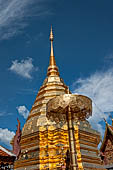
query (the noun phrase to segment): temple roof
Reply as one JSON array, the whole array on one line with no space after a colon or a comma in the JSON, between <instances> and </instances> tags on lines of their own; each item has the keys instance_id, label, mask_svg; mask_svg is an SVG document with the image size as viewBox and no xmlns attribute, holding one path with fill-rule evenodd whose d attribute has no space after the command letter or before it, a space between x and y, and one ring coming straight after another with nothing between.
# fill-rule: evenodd
<instances>
[{"instance_id":1,"label":"temple roof","mask_svg":"<svg viewBox=\"0 0 113 170\"><path fill-rule=\"evenodd\" d=\"M16 157L12 152L0 145L0 156L7 156L5 157L9 156L12 156Z\"/></svg>"},{"instance_id":2,"label":"temple roof","mask_svg":"<svg viewBox=\"0 0 113 170\"><path fill-rule=\"evenodd\" d=\"M104 152L106 145L107 140L110 139L113 145L113 126L109 125L105 119L106 126L103 140L102 144L100 148L100 151L103 152Z\"/></svg>"}]
</instances>

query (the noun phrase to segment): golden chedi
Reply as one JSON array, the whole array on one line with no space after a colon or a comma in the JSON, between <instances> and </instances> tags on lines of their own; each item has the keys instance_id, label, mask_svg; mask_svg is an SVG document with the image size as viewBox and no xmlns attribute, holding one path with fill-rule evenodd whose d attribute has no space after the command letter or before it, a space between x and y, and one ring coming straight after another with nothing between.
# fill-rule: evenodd
<instances>
[{"instance_id":1,"label":"golden chedi","mask_svg":"<svg viewBox=\"0 0 113 170\"><path fill-rule=\"evenodd\" d=\"M21 153L18 160L15 161L14 168L16 170L54 170L61 169L62 165L65 165L66 161L66 154L69 150L68 133L68 127L66 122L63 123L62 121L57 123L54 121L48 119L46 115L46 106L49 100L57 96L63 95L68 93L68 87L64 83L62 79L60 78L58 68L56 65L53 49L53 33L51 28L50 36L51 48L50 57L50 61L49 66L47 72L47 76L43 83L43 85L41 86L34 103L24 126L22 130L22 135L20 144L21 146ZM74 121L74 130L76 143L77 163L78 170L104 170L101 166L100 158L98 155L98 149L97 147L100 141L100 135L97 131L92 129L88 121L84 119L85 120L80 120Z\"/></svg>"}]
</instances>

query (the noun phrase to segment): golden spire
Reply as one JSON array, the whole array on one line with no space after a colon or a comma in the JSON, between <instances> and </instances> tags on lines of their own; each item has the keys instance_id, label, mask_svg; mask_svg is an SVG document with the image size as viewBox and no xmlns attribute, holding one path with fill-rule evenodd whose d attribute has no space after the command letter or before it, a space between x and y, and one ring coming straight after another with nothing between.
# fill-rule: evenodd
<instances>
[{"instance_id":1,"label":"golden spire","mask_svg":"<svg viewBox=\"0 0 113 170\"><path fill-rule=\"evenodd\" d=\"M54 37L53 36L52 25L51 28L50 35L51 47L51 51L50 56L54 56L53 47L53 43Z\"/></svg>"},{"instance_id":2,"label":"golden spire","mask_svg":"<svg viewBox=\"0 0 113 170\"><path fill-rule=\"evenodd\" d=\"M56 65L54 54L53 47L53 42L54 38L52 28L52 27L51 25L50 38L49 37L51 44L50 56L50 60L49 64L48 71L47 75L49 76L50 74L52 76L59 75L58 68Z\"/></svg>"}]
</instances>

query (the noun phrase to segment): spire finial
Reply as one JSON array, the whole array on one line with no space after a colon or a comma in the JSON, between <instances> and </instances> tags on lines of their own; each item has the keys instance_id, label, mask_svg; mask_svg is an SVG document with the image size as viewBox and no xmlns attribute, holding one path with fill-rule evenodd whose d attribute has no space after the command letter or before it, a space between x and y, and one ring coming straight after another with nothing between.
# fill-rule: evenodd
<instances>
[{"instance_id":1,"label":"spire finial","mask_svg":"<svg viewBox=\"0 0 113 170\"><path fill-rule=\"evenodd\" d=\"M54 56L53 47L53 43L54 37L53 37L52 24L51 26L50 37L51 45L51 49L50 56Z\"/></svg>"},{"instance_id":2,"label":"spire finial","mask_svg":"<svg viewBox=\"0 0 113 170\"><path fill-rule=\"evenodd\" d=\"M50 41L53 41L54 37L53 36L52 25L51 26L50 37Z\"/></svg>"},{"instance_id":3,"label":"spire finial","mask_svg":"<svg viewBox=\"0 0 113 170\"><path fill-rule=\"evenodd\" d=\"M52 24L51 26L50 37L49 37L51 44L50 56L50 60L47 74L48 76L51 75L52 76L59 75L58 69L56 65L54 54L53 49L53 40L54 38L52 28Z\"/></svg>"}]
</instances>

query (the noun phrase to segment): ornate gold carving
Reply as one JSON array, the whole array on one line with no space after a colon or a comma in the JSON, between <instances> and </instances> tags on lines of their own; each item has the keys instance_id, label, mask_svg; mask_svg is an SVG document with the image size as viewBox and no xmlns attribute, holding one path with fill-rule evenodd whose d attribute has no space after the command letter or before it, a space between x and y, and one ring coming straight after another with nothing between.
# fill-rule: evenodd
<instances>
[{"instance_id":1,"label":"ornate gold carving","mask_svg":"<svg viewBox=\"0 0 113 170\"><path fill-rule=\"evenodd\" d=\"M52 120L51 121L55 120L56 122L65 121L66 121L67 106L68 107L69 105L72 113L73 113L73 117L76 121L77 117L79 119L85 119L87 116L87 118L92 115L92 102L88 97L80 95L70 94L63 94L65 95L61 95L52 99L48 102L46 107L47 109L47 115L48 119Z\"/></svg>"}]
</instances>

